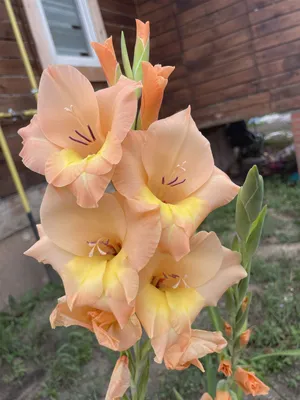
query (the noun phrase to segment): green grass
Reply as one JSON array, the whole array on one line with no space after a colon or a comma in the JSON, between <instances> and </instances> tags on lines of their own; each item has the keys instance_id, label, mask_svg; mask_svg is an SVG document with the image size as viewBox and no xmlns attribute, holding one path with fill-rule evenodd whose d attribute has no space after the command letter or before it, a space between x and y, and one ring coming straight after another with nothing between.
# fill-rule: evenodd
<instances>
[{"instance_id":1,"label":"green grass","mask_svg":"<svg viewBox=\"0 0 300 400\"><path fill-rule=\"evenodd\" d=\"M8 386L22 388L30 374L40 373L42 384L31 400L98 400L104 394L117 354L100 347L90 332L78 327L50 329L49 314L56 304L56 300L63 292L60 286L47 285L39 294L28 293L20 302L10 298L10 307L0 314L0 393ZM250 313L250 324L253 329L250 345L244 357L246 363L252 356L280 350L300 348L300 269L297 257L289 259L281 255L270 258L257 257L254 261L251 280L253 291L252 307ZM264 231L263 244L273 243L280 245L284 243L300 242L300 186L290 187L278 179L266 180L266 200L270 210ZM151 393L148 399L161 400L174 399L173 387L187 399L198 400L204 390L205 382L203 374L193 367L183 371L167 371L162 367L152 369ZM283 356L276 358L262 360L254 364L255 369L270 384L278 375L282 377L284 388L293 390L294 398L299 394L300 376L295 366L298 360ZM201 230L215 230L225 245L230 246L234 225L235 202L210 214L201 226ZM204 310L197 322L197 328L208 329L210 323Z\"/></svg>"}]
</instances>

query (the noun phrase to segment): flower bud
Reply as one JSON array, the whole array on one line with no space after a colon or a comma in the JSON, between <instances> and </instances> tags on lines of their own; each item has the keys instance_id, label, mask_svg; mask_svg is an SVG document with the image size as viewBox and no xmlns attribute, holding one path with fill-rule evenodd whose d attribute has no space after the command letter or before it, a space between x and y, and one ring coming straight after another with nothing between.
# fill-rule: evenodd
<instances>
[{"instance_id":1,"label":"flower bud","mask_svg":"<svg viewBox=\"0 0 300 400\"><path fill-rule=\"evenodd\" d=\"M224 330L227 337L231 337L232 335L232 328L230 324L225 321L224 324Z\"/></svg>"},{"instance_id":2,"label":"flower bud","mask_svg":"<svg viewBox=\"0 0 300 400\"><path fill-rule=\"evenodd\" d=\"M225 360L225 359L221 361L219 365L218 372L222 372L226 377L228 377L232 375L232 368L231 361L229 360Z\"/></svg>"},{"instance_id":3,"label":"flower bud","mask_svg":"<svg viewBox=\"0 0 300 400\"><path fill-rule=\"evenodd\" d=\"M239 339L241 347L242 346L246 346L248 343L250 339L251 331L251 329L248 329L241 334Z\"/></svg>"}]
</instances>

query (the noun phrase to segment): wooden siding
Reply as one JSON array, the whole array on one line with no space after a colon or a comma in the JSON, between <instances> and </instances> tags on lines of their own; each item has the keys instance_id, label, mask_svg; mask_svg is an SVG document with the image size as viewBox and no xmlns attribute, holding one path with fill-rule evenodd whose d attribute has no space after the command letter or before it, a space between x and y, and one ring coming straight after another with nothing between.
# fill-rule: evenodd
<instances>
[{"instance_id":1,"label":"wooden siding","mask_svg":"<svg viewBox=\"0 0 300 400\"><path fill-rule=\"evenodd\" d=\"M137 10L140 18L151 22L152 45L151 50L152 62L175 65L179 73L174 72L167 89L162 113L165 117L191 103L193 116L200 127L208 127L273 112L281 112L300 108L300 0L137 0Z\"/></svg>"},{"instance_id":2,"label":"wooden siding","mask_svg":"<svg viewBox=\"0 0 300 400\"><path fill-rule=\"evenodd\" d=\"M16 111L33 108L36 108L36 102L30 90L30 86L8 18L3 0L0 0L0 112L5 112L10 108ZM124 31L129 47L132 51L135 39L135 24L136 8L133 0L98 0L105 26L108 36L113 35L117 54L119 57L120 39L120 30ZM14 122L10 120L6 121L1 121L6 138L23 183L26 188L44 181L44 177L28 170L22 163L19 154L21 147L21 139L17 133L18 129L27 124L30 121L20 121ZM21 0L12 0L14 10L18 19L18 23L22 33L36 77L39 80L42 71L39 62L33 39L30 32L25 13L23 9ZM0 148L0 198L16 192L2 153ZM96 88L105 87L105 82L99 82L94 84Z\"/></svg>"}]
</instances>

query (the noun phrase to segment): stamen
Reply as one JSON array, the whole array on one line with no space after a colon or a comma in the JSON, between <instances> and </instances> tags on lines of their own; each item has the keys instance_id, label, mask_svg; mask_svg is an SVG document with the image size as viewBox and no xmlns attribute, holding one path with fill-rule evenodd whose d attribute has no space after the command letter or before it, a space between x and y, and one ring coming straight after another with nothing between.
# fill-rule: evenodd
<instances>
[{"instance_id":1,"label":"stamen","mask_svg":"<svg viewBox=\"0 0 300 400\"><path fill-rule=\"evenodd\" d=\"M89 139L78 131L76 130L75 129L76 134L80 136L80 137L84 139L90 143L91 143L91 140Z\"/></svg>"},{"instance_id":2,"label":"stamen","mask_svg":"<svg viewBox=\"0 0 300 400\"><path fill-rule=\"evenodd\" d=\"M91 125L87 125L88 128L90 133L93 140L96 141L96 139L90 126Z\"/></svg>"},{"instance_id":3,"label":"stamen","mask_svg":"<svg viewBox=\"0 0 300 400\"><path fill-rule=\"evenodd\" d=\"M70 107L64 107L64 110L68 112L73 113L73 106L71 103Z\"/></svg>"},{"instance_id":4,"label":"stamen","mask_svg":"<svg viewBox=\"0 0 300 400\"><path fill-rule=\"evenodd\" d=\"M88 143L83 142L79 140L72 138L74 137L69 136L69 138L75 142L80 143L78 144L82 144L86 146L88 145Z\"/></svg>"},{"instance_id":5,"label":"stamen","mask_svg":"<svg viewBox=\"0 0 300 400\"><path fill-rule=\"evenodd\" d=\"M174 187L183 183L187 180L185 179L183 179L183 180L172 185L170 186L173 187Z\"/></svg>"},{"instance_id":6,"label":"stamen","mask_svg":"<svg viewBox=\"0 0 300 400\"><path fill-rule=\"evenodd\" d=\"M167 185L171 185L177 181L178 179L178 175L177 177L168 183L167 184Z\"/></svg>"},{"instance_id":7,"label":"stamen","mask_svg":"<svg viewBox=\"0 0 300 400\"><path fill-rule=\"evenodd\" d=\"M162 184L165 184L165 177L162 177Z\"/></svg>"}]
</instances>

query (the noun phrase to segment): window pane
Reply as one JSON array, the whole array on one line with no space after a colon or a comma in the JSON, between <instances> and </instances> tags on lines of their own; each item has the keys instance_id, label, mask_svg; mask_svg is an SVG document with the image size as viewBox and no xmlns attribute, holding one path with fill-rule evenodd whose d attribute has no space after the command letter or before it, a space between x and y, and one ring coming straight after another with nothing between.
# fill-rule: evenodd
<instances>
[{"instance_id":1,"label":"window pane","mask_svg":"<svg viewBox=\"0 0 300 400\"><path fill-rule=\"evenodd\" d=\"M58 55L73 56L89 56L91 55L83 23L81 21L78 9L75 0L42 0L43 7L49 26L55 47Z\"/></svg>"}]
</instances>

